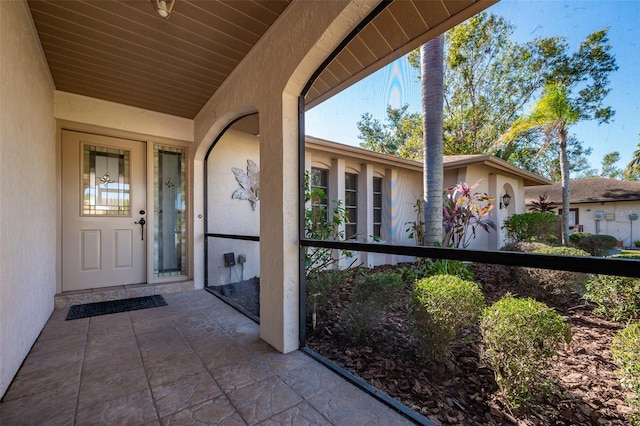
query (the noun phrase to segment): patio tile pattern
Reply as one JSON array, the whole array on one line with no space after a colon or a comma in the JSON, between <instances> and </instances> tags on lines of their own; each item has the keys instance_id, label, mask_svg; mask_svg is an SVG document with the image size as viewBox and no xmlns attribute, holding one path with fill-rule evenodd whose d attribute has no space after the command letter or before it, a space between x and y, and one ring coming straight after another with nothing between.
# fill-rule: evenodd
<instances>
[{"instance_id":1,"label":"patio tile pattern","mask_svg":"<svg viewBox=\"0 0 640 426\"><path fill-rule=\"evenodd\" d=\"M67 308L55 310L0 404L0 425L245 425L408 425L413 423L302 353L280 354L259 338L259 326L204 290L165 294L168 306L69 321L65 321Z\"/></svg>"}]
</instances>

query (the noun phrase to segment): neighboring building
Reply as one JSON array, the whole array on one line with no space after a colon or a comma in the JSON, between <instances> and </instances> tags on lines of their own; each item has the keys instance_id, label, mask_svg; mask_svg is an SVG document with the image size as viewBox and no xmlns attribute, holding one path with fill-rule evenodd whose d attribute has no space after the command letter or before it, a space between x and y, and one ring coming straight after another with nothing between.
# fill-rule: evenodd
<instances>
[{"instance_id":1,"label":"neighboring building","mask_svg":"<svg viewBox=\"0 0 640 426\"><path fill-rule=\"evenodd\" d=\"M640 213L640 182L627 181L602 178L571 179L570 186L570 230L615 236L626 247L634 246L634 241L640 240L640 221L637 220ZM551 185L533 186L525 188L526 203L529 208L541 195L547 197L547 201L553 203L557 208L559 214L562 209L562 189L561 182L556 182Z\"/></svg>"}]
</instances>

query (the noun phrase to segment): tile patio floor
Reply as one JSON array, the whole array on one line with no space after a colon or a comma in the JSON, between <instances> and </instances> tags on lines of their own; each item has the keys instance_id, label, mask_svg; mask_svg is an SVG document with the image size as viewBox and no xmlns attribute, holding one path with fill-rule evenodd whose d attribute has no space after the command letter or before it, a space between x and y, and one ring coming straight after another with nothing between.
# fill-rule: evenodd
<instances>
[{"instance_id":1,"label":"tile patio floor","mask_svg":"<svg viewBox=\"0 0 640 426\"><path fill-rule=\"evenodd\" d=\"M169 306L69 321L65 320L68 308L55 310L0 404L0 425L185 425L218 424L226 425L281 424L306 425L401 425L413 423L299 351L282 355L259 339L258 325L204 290L163 295Z\"/></svg>"}]
</instances>

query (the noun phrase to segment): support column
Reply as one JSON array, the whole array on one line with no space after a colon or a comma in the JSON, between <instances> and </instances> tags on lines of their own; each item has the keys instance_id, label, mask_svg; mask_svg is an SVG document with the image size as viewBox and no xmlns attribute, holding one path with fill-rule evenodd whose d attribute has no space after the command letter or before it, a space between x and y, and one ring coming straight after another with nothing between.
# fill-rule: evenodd
<instances>
[{"instance_id":1,"label":"support column","mask_svg":"<svg viewBox=\"0 0 640 426\"><path fill-rule=\"evenodd\" d=\"M282 104L274 104L260 110L261 147L260 152L261 173L260 228L260 320L260 337L279 351L286 353L299 348L299 282L298 243L299 239L298 218L298 109L297 98L283 94Z\"/></svg>"}]
</instances>

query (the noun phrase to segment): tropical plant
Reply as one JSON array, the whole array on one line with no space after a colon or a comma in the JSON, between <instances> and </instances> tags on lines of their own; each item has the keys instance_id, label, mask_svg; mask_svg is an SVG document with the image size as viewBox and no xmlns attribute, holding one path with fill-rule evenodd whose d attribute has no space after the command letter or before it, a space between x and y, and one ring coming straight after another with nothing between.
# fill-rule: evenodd
<instances>
[{"instance_id":1,"label":"tropical plant","mask_svg":"<svg viewBox=\"0 0 640 426\"><path fill-rule=\"evenodd\" d=\"M411 302L411 315L412 329L418 340L419 355L423 358L429 360L445 360L448 356L451 343L456 336L476 323L485 305L484 297L477 284L453 275L435 275L417 281L414 286Z\"/></svg>"},{"instance_id":2,"label":"tropical plant","mask_svg":"<svg viewBox=\"0 0 640 426\"><path fill-rule=\"evenodd\" d=\"M532 202L530 210L533 211L546 213L547 212L551 212L553 213L557 206L552 202L548 201L548 198L546 194L542 195L538 195L538 199Z\"/></svg>"},{"instance_id":3,"label":"tropical plant","mask_svg":"<svg viewBox=\"0 0 640 426\"><path fill-rule=\"evenodd\" d=\"M569 241L569 186L570 182L569 169L569 163L567 155L567 141L568 133L567 128L578 121L581 113L571 104L567 88L561 83L546 85L542 97L534 106L531 115L516 120L510 129L498 142L508 143L513 140L519 135L534 129L540 129L544 136L542 151L555 140L560 148L560 168L562 179L563 207L562 212L563 225L562 240L567 245Z\"/></svg>"},{"instance_id":4,"label":"tropical plant","mask_svg":"<svg viewBox=\"0 0 640 426\"><path fill-rule=\"evenodd\" d=\"M515 120L510 128L498 140L496 146L510 146L522 136L530 136L533 130L542 135L542 143L539 153L554 143L559 147L560 167L563 193L562 230L562 240L564 244L569 244L569 165L567 147L569 126L583 120L596 120L600 123L607 123L614 115L612 108L603 106L603 101L610 90L608 86L608 74L618 69L614 59L610 52L611 46L607 37L608 28L590 34L573 55L566 55L567 45L562 43L558 45L559 51L554 69L547 77L547 83L543 89L541 98L534 104L531 114Z\"/></svg>"},{"instance_id":5,"label":"tropical plant","mask_svg":"<svg viewBox=\"0 0 640 426\"><path fill-rule=\"evenodd\" d=\"M562 345L570 342L570 327L559 314L544 304L530 298L518 299L509 294L483 311L480 323L484 346L482 358L494 372L497 383L505 399L516 407L525 402L537 391L541 389L544 381L539 378L549 363L551 358Z\"/></svg>"},{"instance_id":6,"label":"tropical plant","mask_svg":"<svg viewBox=\"0 0 640 426\"><path fill-rule=\"evenodd\" d=\"M476 229L481 228L487 232L497 229L489 214L495 205L490 202L494 200L485 193L474 192L480 182L479 181L470 186L466 183L460 183L453 187L447 188L443 211L444 233L442 241L442 247L467 248L471 241L476 235ZM483 207L480 203L486 203Z\"/></svg>"}]
</instances>

